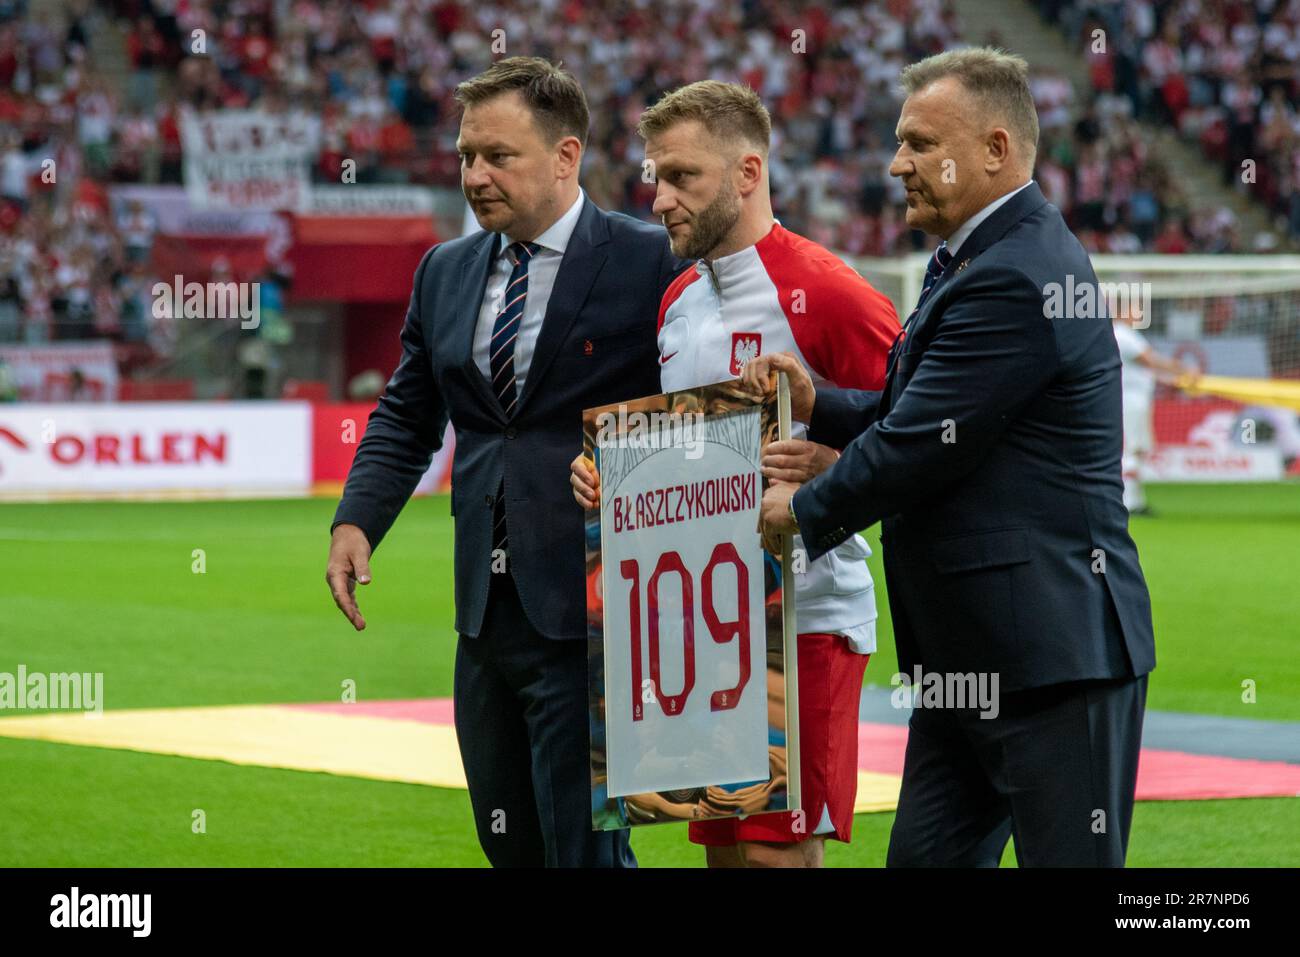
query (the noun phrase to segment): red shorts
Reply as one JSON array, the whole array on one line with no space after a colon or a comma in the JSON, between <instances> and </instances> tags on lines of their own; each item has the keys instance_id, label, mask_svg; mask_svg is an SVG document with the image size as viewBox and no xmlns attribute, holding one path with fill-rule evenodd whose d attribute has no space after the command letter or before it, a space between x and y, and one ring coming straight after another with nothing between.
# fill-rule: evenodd
<instances>
[{"instance_id":1,"label":"red shorts","mask_svg":"<svg viewBox=\"0 0 1300 957\"><path fill-rule=\"evenodd\" d=\"M857 784L857 730L863 675L870 656L853 652L842 634L799 634L798 639L798 664L802 823L796 832L794 812L775 812L689 823L689 841L706 846L731 846L743 841L782 843L797 843L817 835L846 842L850 841ZM835 831L814 835L825 808Z\"/></svg>"}]
</instances>

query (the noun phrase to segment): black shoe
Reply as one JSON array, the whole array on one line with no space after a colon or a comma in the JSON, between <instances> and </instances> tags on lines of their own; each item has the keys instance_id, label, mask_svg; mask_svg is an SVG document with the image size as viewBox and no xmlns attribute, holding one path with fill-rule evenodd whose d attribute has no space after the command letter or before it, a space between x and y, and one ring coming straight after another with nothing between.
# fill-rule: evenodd
<instances>
[{"instance_id":1,"label":"black shoe","mask_svg":"<svg viewBox=\"0 0 1300 957\"><path fill-rule=\"evenodd\" d=\"M1155 517L1156 514L1152 508L1148 505L1143 505L1142 507L1129 510L1130 516Z\"/></svg>"}]
</instances>

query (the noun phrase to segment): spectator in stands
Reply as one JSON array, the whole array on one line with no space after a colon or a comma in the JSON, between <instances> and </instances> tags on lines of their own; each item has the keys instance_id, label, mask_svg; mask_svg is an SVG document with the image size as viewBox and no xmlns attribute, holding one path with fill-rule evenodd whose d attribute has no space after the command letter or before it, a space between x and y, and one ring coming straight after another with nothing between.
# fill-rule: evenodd
<instances>
[{"instance_id":1,"label":"spectator in stands","mask_svg":"<svg viewBox=\"0 0 1300 957\"><path fill-rule=\"evenodd\" d=\"M15 343L20 341L22 329L21 318L21 298L16 280L13 275L10 255L0 255L0 343Z\"/></svg>"},{"instance_id":2,"label":"spectator in stands","mask_svg":"<svg viewBox=\"0 0 1300 957\"><path fill-rule=\"evenodd\" d=\"M112 139L116 109L115 98L102 81L92 80L87 83L84 92L77 98L77 123L78 137L90 175L99 178L106 177L110 163L109 151Z\"/></svg>"},{"instance_id":3,"label":"spectator in stands","mask_svg":"<svg viewBox=\"0 0 1300 957\"><path fill-rule=\"evenodd\" d=\"M647 218L653 191L643 180L634 119L663 91L705 75L748 82L763 95L777 122L770 160L775 208L787 226L849 253L888 256L916 249L923 240L903 223L898 185L886 175L899 103L894 81L902 65L962 40L952 0L831 1L820 7L797 0L656 0L655 5L501 0L99 0L70 0L29 10L16 0L0 0L0 327L27 342L66 337L59 324L92 303L92 333L139 340L134 267L152 242L139 222L102 221L119 250L100 254L88 290L63 286L92 210L107 215L104 181L181 183L180 111L284 104L322 117L322 151L312 172L319 181L340 182L344 158L356 160L358 182L457 183L455 86L493 60L492 29L504 28L507 40L543 46L583 79L594 111L583 180L593 201ZM1286 0L1210 5L1200 0L1040 0L1039 9L1064 28L1087 58L1091 90L1075 93L1066 77L1047 66L1034 69L1031 85L1043 124L1036 180L1094 251L1208 252L1263 247L1223 209L1197 214L1135 120L1177 123L1233 181L1268 205L1282 234L1300 242L1300 5ZM117 18L125 33L126 85L110 84L89 43L106 15ZM58 183L42 182L42 162L56 160ZM1240 182L1244 159L1255 159L1255 182ZM1092 29L1106 30L1105 51L1092 52Z\"/></svg>"},{"instance_id":4,"label":"spectator in stands","mask_svg":"<svg viewBox=\"0 0 1300 957\"><path fill-rule=\"evenodd\" d=\"M390 105L386 111L383 124L380 129L378 146L380 161L384 182L405 182L409 180L410 165L416 150L415 139L411 128L402 118L397 108Z\"/></svg>"},{"instance_id":5,"label":"spectator in stands","mask_svg":"<svg viewBox=\"0 0 1300 957\"><path fill-rule=\"evenodd\" d=\"M3 359L0 359L0 402L12 403L18 400L17 384L11 371Z\"/></svg>"},{"instance_id":6,"label":"spectator in stands","mask_svg":"<svg viewBox=\"0 0 1300 957\"><path fill-rule=\"evenodd\" d=\"M1250 0L1238 3L1205 3L1200 0L1134 0L1105 4L1090 0L1045 0L1038 5L1044 19L1058 23L1070 40L1083 50L1097 27L1105 29L1113 57L1113 84L1094 72L1093 89L1098 95L1112 89L1127 99L1133 115L1168 125L1200 145L1207 158L1221 165L1224 184L1253 195L1272 213L1284 235L1300 236L1295 191L1300 121L1295 117L1300 99L1300 5L1292 0ZM1209 218L1214 224L1189 238L1197 251L1235 251L1243 245L1235 223L1223 225L1223 211L1215 210ZM1145 208L1134 229L1144 241L1153 221ZM1262 234L1249 244L1254 248L1273 246L1276 238Z\"/></svg>"},{"instance_id":7,"label":"spectator in stands","mask_svg":"<svg viewBox=\"0 0 1300 957\"><path fill-rule=\"evenodd\" d=\"M151 113L155 107L157 96L157 70L166 63L165 41L152 20L147 17L140 17L127 39L127 52L132 70L129 80L128 101L134 108Z\"/></svg>"},{"instance_id":8,"label":"spectator in stands","mask_svg":"<svg viewBox=\"0 0 1300 957\"><path fill-rule=\"evenodd\" d=\"M6 139L3 152L0 156L0 195L5 201L14 205L20 213L25 212L27 208L30 189L29 179L32 172L32 160L21 150L21 138L17 132L11 132Z\"/></svg>"},{"instance_id":9,"label":"spectator in stands","mask_svg":"<svg viewBox=\"0 0 1300 957\"><path fill-rule=\"evenodd\" d=\"M148 341L153 318L153 277L146 272L146 263L138 260L129 263L117 286L118 316L122 341L129 344L142 344Z\"/></svg>"},{"instance_id":10,"label":"spectator in stands","mask_svg":"<svg viewBox=\"0 0 1300 957\"><path fill-rule=\"evenodd\" d=\"M127 263L131 264L147 262L151 253L157 226L156 216L138 199L131 199L126 203L126 208L117 221L118 230L123 240Z\"/></svg>"}]
</instances>

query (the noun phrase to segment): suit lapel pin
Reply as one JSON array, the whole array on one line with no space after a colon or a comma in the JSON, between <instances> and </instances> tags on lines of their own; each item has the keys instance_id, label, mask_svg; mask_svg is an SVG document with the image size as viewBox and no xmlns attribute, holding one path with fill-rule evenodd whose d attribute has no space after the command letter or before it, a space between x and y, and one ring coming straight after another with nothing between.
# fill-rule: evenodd
<instances>
[{"instance_id":1,"label":"suit lapel pin","mask_svg":"<svg viewBox=\"0 0 1300 957\"><path fill-rule=\"evenodd\" d=\"M959 263L954 274L959 273L965 269L969 265L970 259L968 258Z\"/></svg>"},{"instance_id":2,"label":"suit lapel pin","mask_svg":"<svg viewBox=\"0 0 1300 957\"><path fill-rule=\"evenodd\" d=\"M584 355L589 356L593 355L593 342L589 339L585 339L583 349Z\"/></svg>"}]
</instances>

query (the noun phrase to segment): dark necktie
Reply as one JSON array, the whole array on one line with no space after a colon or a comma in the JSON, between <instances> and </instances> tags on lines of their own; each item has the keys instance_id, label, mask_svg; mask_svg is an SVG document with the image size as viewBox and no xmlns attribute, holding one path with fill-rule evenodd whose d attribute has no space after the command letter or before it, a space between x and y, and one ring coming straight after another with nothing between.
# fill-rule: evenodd
<instances>
[{"instance_id":1,"label":"dark necktie","mask_svg":"<svg viewBox=\"0 0 1300 957\"><path fill-rule=\"evenodd\" d=\"M503 299L504 307L495 319L490 347L489 364L494 392L508 417L513 413L518 399L514 368L514 360L518 333L526 301L528 282L528 265L540 247L535 243L516 243L511 244L506 251L514 264ZM494 571L497 552L508 555L508 543L503 482L495 498L492 534Z\"/></svg>"},{"instance_id":2,"label":"dark necktie","mask_svg":"<svg viewBox=\"0 0 1300 957\"><path fill-rule=\"evenodd\" d=\"M514 264L503 299L504 305L494 322L489 361L493 390L508 417L513 413L518 399L515 379L514 366L517 337L526 301L528 285L528 264L540 247L536 243L515 242L508 246L506 252Z\"/></svg>"},{"instance_id":3,"label":"dark necktie","mask_svg":"<svg viewBox=\"0 0 1300 957\"><path fill-rule=\"evenodd\" d=\"M887 377L892 373L895 362L902 348L903 342L920 310L937 281L951 262L953 257L944 241L938 246L928 262L921 292L916 305L907 318L890 349L887 360ZM887 388L885 395L890 394Z\"/></svg>"},{"instance_id":4,"label":"dark necktie","mask_svg":"<svg viewBox=\"0 0 1300 957\"><path fill-rule=\"evenodd\" d=\"M921 292L916 305L905 323L905 329L911 325L938 279L951 262L953 257L944 241L938 246L928 262Z\"/></svg>"}]
</instances>

